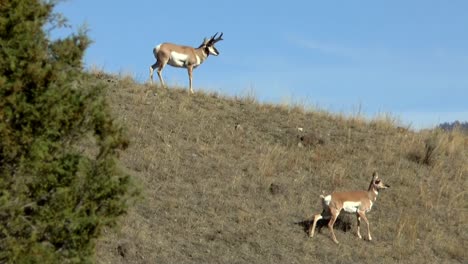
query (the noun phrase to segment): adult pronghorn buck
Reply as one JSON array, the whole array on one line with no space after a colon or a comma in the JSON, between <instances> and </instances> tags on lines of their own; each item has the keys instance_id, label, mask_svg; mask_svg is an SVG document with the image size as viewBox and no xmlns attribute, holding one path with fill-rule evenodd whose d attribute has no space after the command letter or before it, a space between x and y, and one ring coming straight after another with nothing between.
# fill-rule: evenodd
<instances>
[{"instance_id":1,"label":"adult pronghorn buck","mask_svg":"<svg viewBox=\"0 0 468 264\"><path fill-rule=\"evenodd\" d=\"M309 236L313 237L317 221L321 219L330 219L328 225L334 242L338 244L333 228L335 222L342 209L343 210L348 213L356 214L357 218L357 236L361 239L362 237L360 233L360 223L361 217L367 223L368 239L372 240L370 232L369 222L365 213L370 211L378 196L379 190L389 188L390 186L383 183L381 179L379 179L377 172L374 172L368 190L366 191L336 192L326 196L321 195L323 209L322 213L314 215L313 223L309 231Z\"/></svg>"},{"instance_id":2,"label":"adult pronghorn buck","mask_svg":"<svg viewBox=\"0 0 468 264\"><path fill-rule=\"evenodd\" d=\"M217 37L217 33L209 39L205 38L202 44L197 48L187 46L183 46L170 43L163 43L156 46L153 50L154 55L156 59L156 63L150 66L150 75L151 83L153 83L153 72L157 67L157 74L163 87L165 85L161 73L166 64L176 67L185 68L188 70L189 80L189 91L193 94L192 83L192 75L193 69L197 67L205 61L210 54L216 56L220 55L215 46L216 43L222 40L223 32Z\"/></svg>"}]
</instances>

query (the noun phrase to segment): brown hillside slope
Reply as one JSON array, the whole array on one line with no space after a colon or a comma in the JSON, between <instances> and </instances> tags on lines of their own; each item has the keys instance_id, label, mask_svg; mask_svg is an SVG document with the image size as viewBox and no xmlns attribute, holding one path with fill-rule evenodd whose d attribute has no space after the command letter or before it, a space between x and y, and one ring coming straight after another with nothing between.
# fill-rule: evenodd
<instances>
[{"instance_id":1,"label":"brown hillside slope","mask_svg":"<svg viewBox=\"0 0 468 264\"><path fill-rule=\"evenodd\" d=\"M391 121L379 120L366 122L359 118L345 118L325 113L303 111L302 107L290 107L259 104L251 99L223 98L215 94L197 93L189 97L186 89L165 89L136 84L129 77L123 79L102 75L97 81L108 83L108 98L117 119L127 126L131 147L121 155L121 162L140 183L143 197L120 222L120 227L104 230L104 238L99 241L97 249L97 263L396 263L460 263L467 260L467 214L468 138L459 132L445 133L434 131L416 133L397 128ZM367 189L373 170L378 170L381 177L391 188L382 192L368 216L374 241L359 240L355 234L356 222L355 216L344 216L335 229L340 245L334 244L326 227L309 239L305 231L312 215L321 211L319 196L322 191ZM298 147L299 137L305 135L306 147Z\"/></svg>"}]
</instances>

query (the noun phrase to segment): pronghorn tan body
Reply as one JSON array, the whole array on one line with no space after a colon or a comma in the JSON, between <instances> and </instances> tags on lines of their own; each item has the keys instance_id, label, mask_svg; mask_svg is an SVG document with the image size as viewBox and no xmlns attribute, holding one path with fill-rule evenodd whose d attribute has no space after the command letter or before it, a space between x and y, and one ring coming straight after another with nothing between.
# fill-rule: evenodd
<instances>
[{"instance_id":1,"label":"pronghorn tan body","mask_svg":"<svg viewBox=\"0 0 468 264\"><path fill-rule=\"evenodd\" d=\"M150 79L153 84L153 72L157 67L157 73L163 87L165 84L161 74L161 73L166 64L168 64L174 67L185 68L188 70L189 80L189 91L193 94L192 81L192 74L193 70L205 61L209 55L219 56L219 53L214 44L222 39L223 32L217 39L216 37L217 33L209 39L205 38L202 44L197 48L187 46L183 46L170 43L163 43L156 46L153 50L154 55L156 59L156 63L150 66Z\"/></svg>"},{"instance_id":2,"label":"pronghorn tan body","mask_svg":"<svg viewBox=\"0 0 468 264\"><path fill-rule=\"evenodd\" d=\"M336 192L326 196L321 195L323 209L322 213L314 215L313 223L309 231L310 237L313 237L317 221L321 219L330 219L328 226L329 228L334 242L338 244L333 228L333 226L338 216L342 210L348 213L356 214L357 218L357 236L361 239L362 237L360 233L360 222L361 218L366 222L369 240L372 240L370 232L369 222L365 213L370 211L378 196L379 190L390 187L385 184L378 178L378 174L374 171L372 180L367 191Z\"/></svg>"}]
</instances>

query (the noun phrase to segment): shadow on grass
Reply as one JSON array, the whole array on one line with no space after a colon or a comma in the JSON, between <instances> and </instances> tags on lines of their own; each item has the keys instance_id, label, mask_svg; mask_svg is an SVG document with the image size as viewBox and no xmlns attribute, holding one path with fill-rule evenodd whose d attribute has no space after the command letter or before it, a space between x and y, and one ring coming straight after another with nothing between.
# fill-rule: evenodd
<instances>
[{"instance_id":1,"label":"shadow on grass","mask_svg":"<svg viewBox=\"0 0 468 264\"><path fill-rule=\"evenodd\" d=\"M350 217L344 216L345 217L339 216L335 222L334 226L334 230L342 230L343 232L347 232L351 230L351 226L352 224L349 218ZM294 223L302 227L304 232L308 235L310 229L313 223L313 220L309 219L308 220L304 220L299 222ZM316 227L316 231L320 233L323 227L328 228L329 219L321 219L317 221Z\"/></svg>"}]
</instances>

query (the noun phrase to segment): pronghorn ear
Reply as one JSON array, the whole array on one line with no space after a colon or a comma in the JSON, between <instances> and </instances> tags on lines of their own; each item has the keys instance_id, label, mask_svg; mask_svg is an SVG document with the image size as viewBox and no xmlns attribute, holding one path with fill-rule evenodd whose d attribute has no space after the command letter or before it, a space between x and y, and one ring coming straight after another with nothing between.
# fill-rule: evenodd
<instances>
[{"instance_id":1,"label":"pronghorn ear","mask_svg":"<svg viewBox=\"0 0 468 264\"><path fill-rule=\"evenodd\" d=\"M374 171L372 177L373 175L373 180L377 180L378 179L378 175L377 171Z\"/></svg>"}]
</instances>

